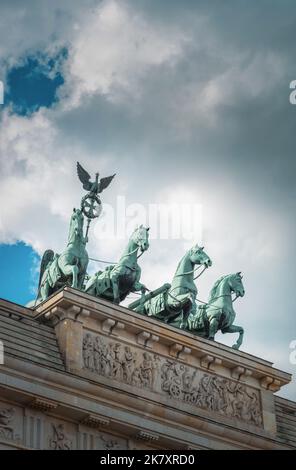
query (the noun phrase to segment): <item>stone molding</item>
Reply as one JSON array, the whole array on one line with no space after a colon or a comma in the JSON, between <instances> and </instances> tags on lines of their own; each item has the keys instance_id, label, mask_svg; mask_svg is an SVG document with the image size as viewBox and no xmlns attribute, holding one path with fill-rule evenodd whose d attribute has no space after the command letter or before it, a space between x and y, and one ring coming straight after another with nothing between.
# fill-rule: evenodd
<instances>
[{"instance_id":1,"label":"stone molding","mask_svg":"<svg viewBox=\"0 0 296 470\"><path fill-rule=\"evenodd\" d=\"M290 381L290 375L274 368L270 362L179 330L153 319L70 288L64 288L34 310L11 307L14 314L22 318L28 310L28 318L53 326L67 371L46 369L41 365L7 355L4 365L0 371L0 389L6 391L10 401L14 399L13 408L26 406L24 417L25 439L18 443L15 431L19 429L19 423L5 425L14 429L10 445L38 448L42 439L46 439L46 448L66 449L83 448L145 448L196 448L279 448L283 445L277 437L274 406L274 392ZM33 435L32 447L29 441ZM126 436L125 441L119 436Z\"/></svg>"},{"instance_id":2,"label":"stone molding","mask_svg":"<svg viewBox=\"0 0 296 470\"><path fill-rule=\"evenodd\" d=\"M124 383L133 387L146 389L156 393L168 395L172 399L180 400L187 404L232 418L241 420L253 425L262 427L262 410L259 391L233 380L211 373L205 373L198 369L183 364L175 360L163 358L162 356L137 348L85 331L83 341L83 352L84 368L94 374Z\"/></svg>"},{"instance_id":3,"label":"stone molding","mask_svg":"<svg viewBox=\"0 0 296 470\"><path fill-rule=\"evenodd\" d=\"M291 380L291 375L273 368L271 362L256 357L241 351L237 351L218 343L195 336L190 333L181 331L156 320L134 312L124 307L115 305L101 299L96 299L82 292L67 287L36 308L36 315L46 318L46 321L59 322L68 318L82 323L84 328L88 328L94 332L106 334L128 341L132 344L139 344L149 349L156 350L170 357L175 357L198 367L213 371L219 370L222 375L247 382L259 388L277 391Z\"/></svg>"}]
</instances>

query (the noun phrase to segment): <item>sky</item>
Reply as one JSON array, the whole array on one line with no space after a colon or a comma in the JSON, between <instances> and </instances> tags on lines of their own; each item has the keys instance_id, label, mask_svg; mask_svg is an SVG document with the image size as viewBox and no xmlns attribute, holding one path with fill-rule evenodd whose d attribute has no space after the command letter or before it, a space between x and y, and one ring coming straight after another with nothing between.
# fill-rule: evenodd
<instances>
[{"instance_id":1,"label":"sky","mask_svg":"<svg viewBox=\"0 0 296 470\"><path fill-rule=\"evenodd\" d=\"M0 297L23 304L34 298L38 277L38 264L45 248L62 251L67 240L69 220L73 207L79 207L82 189L76 175L76 160L93 174L98 170L103 177L116 172L116 178L102 196L103 203L119 210L116 197L125 197L127 207L137 204L147 209L154 204L199 204L202 208L202 230L197 229L191 240L152 238L148 252L141 257L142 281L151 289L171 281L178 262L193 242L203 243L214 264L197 281L199 298L206 299L213 284L222 275L242 270L246 296L236 302L237 323L246 329L242 350L274 362L275 367L294 373L296 366L290 363L290 342L296 339L295 288L296 236L295 211L295 145L296 107L289 102L290 82L296 79L295 56L296 5L293 0L227 1L104 0L50 0L0 0L0 79L4 84L4 105L0 105ZM88 248L91 257L115 261L128 241L123 237L98 237L103 226L99 223L91 226ZM282 396L296 400L296 379L281 391ZM236 337L218 335L217 340L232 345ZM89 271L93 272L103 266L90 262Z\"/></svg>"}]
</instances>

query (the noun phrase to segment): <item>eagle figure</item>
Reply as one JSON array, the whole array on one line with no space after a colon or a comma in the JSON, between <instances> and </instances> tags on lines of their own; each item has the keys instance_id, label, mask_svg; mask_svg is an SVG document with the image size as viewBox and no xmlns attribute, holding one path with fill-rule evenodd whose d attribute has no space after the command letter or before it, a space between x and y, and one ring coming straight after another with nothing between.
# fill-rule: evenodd
<instances>
[{"instance_id":1,"label":"eagle figure","mask_svg":"<svg viewBox=\"0 0 296 470\"><path fill-rule=\"evenodd\" d=\"M108 187L115 175L115 174L112 175L107 177L101 178L99 181L99 173L96 173L96 180L92 182L93 181L90 181L91 178L87 171L81 166L79 162L77 162L77 172L79 179L83 185L83 188L87 191L94 195L96 195L100 193L105 189Z\"/></svg>"}]
</instances>

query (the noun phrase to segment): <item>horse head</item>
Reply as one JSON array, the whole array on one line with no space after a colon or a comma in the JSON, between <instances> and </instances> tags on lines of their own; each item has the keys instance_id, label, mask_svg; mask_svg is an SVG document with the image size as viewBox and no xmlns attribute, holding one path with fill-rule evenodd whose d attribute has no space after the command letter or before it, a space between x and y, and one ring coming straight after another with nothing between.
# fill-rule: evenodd
<instances>
[{"instance_id":1,"label":"horse head","mask_svg":"<svg viewBox=\"0 0 296 470\"><path fill-rule=\"evenodd\" d=\"M140 226L136 228L131 237L131 240L140 248L142 252L146 251L149 247L149 240L148 242L149 236L149 227L145 227L141 224Z\"/></svg>"},{"instance_id":2,"label":"horse head","mask_svg":"<svg viewBox=\"0 0 296 470\"><path fill-rule=\"evenodd\" d=\"M241 272L238 272L234 274L231 274L228 278L229 285L231 289L232 293L233 291L237 297L243 297L245 293L245 290L243 285Z\"/></svg>"},{"instance_id":3,"label":"horse head","mask_svg":"<svg viewBox=\"0 0 296 470\"><path fill-rule=\"evenodd\" d=\"M196 245L191 248L190 253L190 259L192 263L199 265L204 265L206 268L211 266L212 262L210 258L206 253L204 250L204 247L199 247L197 243Z\"/></svg>"}]
</instances>

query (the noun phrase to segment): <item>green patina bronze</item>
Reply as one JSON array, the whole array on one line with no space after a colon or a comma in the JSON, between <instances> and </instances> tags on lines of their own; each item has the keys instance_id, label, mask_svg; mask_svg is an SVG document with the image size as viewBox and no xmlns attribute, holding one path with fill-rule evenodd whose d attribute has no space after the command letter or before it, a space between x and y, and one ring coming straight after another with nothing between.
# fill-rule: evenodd
<instances>
[{"instance_id":1,"label":"green patina bronze","mask_svg":"<svg viewBox=\"0 0 296 470\"><path fill-rule=\"evenodd\" d=\"M171 285L166 284L153 293L148 294L138 301L129 305L129 307L138 312L157 318L182 329L186 328L189 315L194 315L196 311L196 304L197 288L194 280L196 273L195 266L200 266L209 267L212 263L209 257L204 251L203 247L195 245L185 254L179 263Z\"/></svg>"},{"instance_id":2,"label":"green patina bronze","mask_svg":"<svg viewBox=\"0 0 296 470\"><path fill-rule=\"evenodd\" d=\"M80 209L74 209L70 220L70 224L67 248L60 255L56 254L51 250L46 250L42 258L40 272L38 294L36 303L43 301L50 295L63 286L70 285L71 287L81 289L83 285L89 258L85 247L87 242L87 238L83 234L84 217Z\"/></svg>"},{"instance_id":3,"label":"green patina bronze","mask_svg":"<svg viewBox=\"0 0 296 470\"><path fill-rule=\"evenodd\" d=\"M79 179L88 193L81 199L81 209L74 209L70 220L70 224L68 242L66 250L60 254L56 254L51 250L46 250L43 255L41 262L37 299L33 303L35 305L44 300L60 288L68 285L81 290L83 289L84 282L89 259L86 249L86 244L88 241L88 232L91 220L97 218L101 212L101 202L98 194L108 187L115 175L108 176L99 180L99 173L96 173L95 181L91 182L91 177L87 171L77 161L77 172ZM87 218L87 224L85 237L83 234L84 216ZM32 306L32 301L27 305Z\"/></svg>"},{"instance_id":4,"label":"green patina bronze","mask_svg":"<svg viewBox=\"0 0 296 470\"><path fill-rule=\"evenodd\" d=\"M223 333L239 333L238 341L232 347L238 350L243 340L244 331L242 327L233 324L236 314L233 308L233 301L232 296L233 292L237 297L242 297L245 293L241 273L226 275L218 279L211 290L208 303L200 306L195 312L191 312L188 319L187 329L192 332L207 339L214 340L216 334L219 329Z\"/></svg>"},{"instance_id":5,"label":"green patina bronze","mask_svg":"<svg viewBox=\"0 0 296 470\"><path fill-rule=\"evenodd\" d=\"M82 199L80 209L74 209L70 220L70 224L67 248L59 255L50 250L46 250L42 258L40 270L38 293L36 301L31 302L28 306L32 306L45 300L59 289L67 285L81 290L93 296L100 297L118 304L122 301L132 292L141 292L141 298L128 306L133 310L145 315L154 317L164 322L202 337L213 340L219 330L223 333L239 333L238 341L231 347L238 349L242 344L244 332L243 328L233 324L236 315L232 304L237 297L242 297L245 293L240 272L221 277L214 285L210 294L208 303L197 306L197 289L195 280L213 263L202 247L195 245L187 252L180 261L171 284L166 284L151 292L140 282L141 270L137 259L149 248L149 229L142 225L135 229L118 263L110 265L103 271L99 271L89 278L85 285L86 273L89 259L86 247L88 240L88 232L91 221L100 215L102 207L99 195L111 182L115 175L100 179L96 172L95 180L91 182L91 177L77 161L77 174L87 193ZM83 235L84 219L87 219L86 233ZM197 269L204 267L200 274L196 275ZM235 299L232 298L232 293L236 295Z\"/></svg>"},{"instance_id":6,"label":"green patina bronze","mask_svg":"<svg viewBox=\"0 0 296 470\"><path fill-rule=\"evenodd\" d=\"M95 296L104 298L112 301L117 304L125 299L130 292L145 291L146 287L140 283L141 269L137 261L139 256L147 250L149 246L149 229L142 226L136 228L130 238L127 246L117 264L108 266L104 271L98 271L95 275L90 278L85 287L85 292ZM138 250L142 252L138 256Z\"/></svg>"},{"instance_id":7,"label":"green patina bronze","mask_svg":"<svg viewBox=\"0 0 296 470\"><path fill-rule=\"evenodd\" d=\"M95 176L95 181L91 181L91 177L87 171L83 168L79 162L77 162L77 173L78 177L87 193L81 200L81 209L82 213L86 216L87 220L86 237L87 237L91 220L96 218L100 216L102 209L102 204L99 195L103 190L107 188L113 179L115 174L110 176L99 179L99 173L97 172Z\"/></svg>"}]
</instances>

